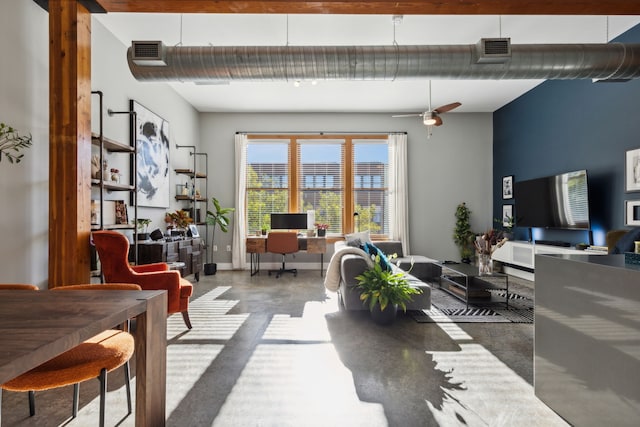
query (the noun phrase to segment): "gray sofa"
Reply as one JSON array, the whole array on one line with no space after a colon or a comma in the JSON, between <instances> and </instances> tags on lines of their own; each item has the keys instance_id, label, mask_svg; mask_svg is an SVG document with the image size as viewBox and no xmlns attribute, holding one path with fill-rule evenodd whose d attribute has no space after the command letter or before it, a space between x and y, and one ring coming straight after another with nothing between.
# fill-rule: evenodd
<instances>
[{"instance_id":1,"label":"gray sofa","mask_svg":"<svg viewBox=\"0 0 640 427\"><path fill-rule=\"evenodd\" d=\"M402 245L400 241L380 241L373 243L387 255L397 254L397 258L391 260L393 269L398 271L403 270L409 270L412 257L414 261L413 269L407 275L410 284L422 290L422 294L414 295L413 300L407 304L407 310L414 310L431 309L431 283L440 276L440 267L434 264L435 260L422 256L403 256ZM340 286L338 290L340 301L347 310L365 310L369 307L360 300L360 293L357 287L358 282L355 278L368 268L366 260L361 256L354 254L345 254L340 261ZM335 243L336 253L341 247L347 244L343 241L339 241Z\"/></svg>"}]
</instances>

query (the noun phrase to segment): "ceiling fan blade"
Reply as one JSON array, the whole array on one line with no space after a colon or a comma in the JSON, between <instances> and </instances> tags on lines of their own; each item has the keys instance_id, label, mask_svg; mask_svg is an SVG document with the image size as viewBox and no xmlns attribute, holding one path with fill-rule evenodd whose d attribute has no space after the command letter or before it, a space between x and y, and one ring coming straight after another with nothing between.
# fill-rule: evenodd
<instances>
[{"instance_id":1,"label":"ceiling fan blade","mask_svg":"<svg viewBox=\"0 0 640 427\"><path fill-rule=\"evenodd\" d=\"M432 126L440 126L444 123L443 122L440 116L435 116L436 123Z\"/></svg>"},{"instance_id":2,"label":"ceiling fan blade","mask_svg":"<svg viewBox=\"0 0 640 427\"><path fill-rule=\"evenodd\" d=\"M443 113L450 111L462 105L460 102L455 102L450 104L449 104L436 108L434 111L440 114Z\"/></svg>"},{"instance_id":3,"label":"ceiling fan blade","mask_svg":"<svg viewBox=\"0 0 640 427\"><path fill-rule=\"evenodd\" d=\"M392 115L393 118L404 117L419 117L424 115L424 113L411 113L413 114L408 114Z\"/></svg>"}]
</instances>

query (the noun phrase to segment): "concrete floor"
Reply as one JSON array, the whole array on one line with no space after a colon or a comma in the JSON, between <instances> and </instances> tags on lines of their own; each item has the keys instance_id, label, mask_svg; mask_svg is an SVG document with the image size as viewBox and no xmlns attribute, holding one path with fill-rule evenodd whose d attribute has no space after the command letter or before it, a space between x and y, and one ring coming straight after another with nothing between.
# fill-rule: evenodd
<instances>
[{"instance_id":1,"label":"concrete floor","mask_svg":"<svg viewBox=\"0 0 640 427\"><path fill-rule=\"evenodd\" d=\"M418 323L408 316L400 316L392 326L383 327L373 324L366 312L346 312L339 310L336 295L325 291L318 271L301 270L296 278L286 275L278 279L263 272L251 278L249 273L222 271L213 276L202 276L191 302L190 315L194 328L188 332L179 314L168 318L167 381L167 426L356 426L550 426L566 424L533 395L533 324L436 324ZM89 426L98 424L98 380L81 384L80 416L70 421L72 387L37 393L37 416L29 418L26 394L3 392L2 426ZM121 369L110 374L107 401L107 425L134 426L134 416L126 416L126 402Z\"/></svg>"}]
</instances>

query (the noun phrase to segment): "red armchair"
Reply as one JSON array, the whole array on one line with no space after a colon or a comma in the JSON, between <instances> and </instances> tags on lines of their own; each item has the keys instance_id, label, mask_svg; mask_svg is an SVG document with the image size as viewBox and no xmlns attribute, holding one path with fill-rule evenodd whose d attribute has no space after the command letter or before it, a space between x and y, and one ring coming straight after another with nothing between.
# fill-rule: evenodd
<instances>
[{"instance_id":1,"label":"red armchair","mask_svg":"<svg viewBox=\"0 0 640 427\"><path fill-rule=\"evenodd\" d=\"M144 290L166 290L168 294L168 314L181 312L187 328L192 328L188 313L189 299L193 292L193 285L181 277L179 271L170 271L167 263L159 263L131 266L128 261L129 243L127 237L116 231L96 231L92 233L94 242L101 263L103 275L106 283L130 283L137 284Z\"/></svg>"}]
</instances>

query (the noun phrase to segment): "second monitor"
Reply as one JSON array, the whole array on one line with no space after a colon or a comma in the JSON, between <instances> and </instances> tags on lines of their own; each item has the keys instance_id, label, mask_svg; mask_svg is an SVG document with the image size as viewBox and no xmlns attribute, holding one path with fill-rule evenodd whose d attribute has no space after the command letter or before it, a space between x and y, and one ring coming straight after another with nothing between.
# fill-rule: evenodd
<instances>
[{"instance_id":1,"label":"second monitor","mask_svg":"<svg viewBox=\"0 0 640 427\"><path fill-rule=\"evenodd\" d=\"M307 213L271 213L270 222L271 220L270 229L305 230L308 228L307 219Z\"/></svg>"}]
</instances>

